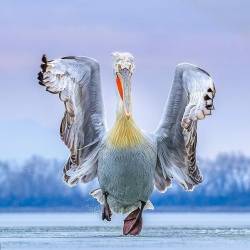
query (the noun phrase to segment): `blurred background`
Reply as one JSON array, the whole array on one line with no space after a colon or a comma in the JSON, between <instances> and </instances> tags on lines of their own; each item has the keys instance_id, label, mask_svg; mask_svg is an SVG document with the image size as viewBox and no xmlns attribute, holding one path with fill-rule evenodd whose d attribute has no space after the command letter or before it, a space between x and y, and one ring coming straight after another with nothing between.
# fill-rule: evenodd
<instances>
[{"instance_id":1,"label":"blurred background","mask_svg":"<svg viewBox=\"0 0 250 250\"><path fill-rule=\"evenodd\" d=\"M169 1L158 0L150 1L95 1L74 0L69 2L65 0L57 1L1 0L0 5L1 12L0 19L0 103L1 107L0 126L0 207L4 210L30 209L79 210L83 211L95 208L97 204L88 196L88 192L95 187L96 183L69 189L61 180L61 172L64 162L68 156L68 151L59 138L59 129L64 107L56 95L51 95L41 87L36 79L42 54L46 53L49 59L72 55L83 55L95 58L100 62L102 86L107 122L110 129L114 120L116 100L111 53L115 51L129 51L135 56L136 70L133 79L133 107L135 119L140 127L147 131L155 131L171 86L176 64L182 62L189 62L198 65L210 73L216 85L217 93L215 104L216 109L213 116L199 123L198 155L205 182L191 193L187 193L176 186L165 194L153 194L153 201L156 207L172 210L186 209L231 210L246 210L250 205L250 149L249 145L250 101L249 73L250 61L250 1L181 0Z\"/></svg>"}]
</instances>

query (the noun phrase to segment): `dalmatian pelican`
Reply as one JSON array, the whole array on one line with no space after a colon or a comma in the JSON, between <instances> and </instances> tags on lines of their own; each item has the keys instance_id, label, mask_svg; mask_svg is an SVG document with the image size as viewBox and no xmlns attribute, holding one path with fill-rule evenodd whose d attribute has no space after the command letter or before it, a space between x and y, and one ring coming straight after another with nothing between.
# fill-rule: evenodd
<instances>
[{"instance_id":1,"label":"dalmatian pelican","mask_svg":"<svg viewBox=\"0 0 250 250\"><path fill-rule=\"evenodd\" d=\"M138 235L142 228L142 210L153 208L152 204L149 200L154 188L164 193L174 179L187 191L192 191L195 185L201 183L203 179L196 161L197 122L209 115L214 108L213 101L215 94L215 86L209 74L204 70L194 65L187 63L177 64L171 90L167 102L157 129L152 134L143 132L136 124L132 116L131 79L135 69L134 58L130 53L114 52L113 57L114 86L116 86L118 99L116 117L113 127L109 130L106 129L100 78L100 68L98 62L92 58L71 56L53 60L48 60L45 54L42 58L41 70L38 74L39 83L44 86L48 92L59 95L60 100L64 103L65 111L60 128L61 138L70 151L70 156L64 167L63 174L65 182L71 187L81 182L86 183L97 177L100 188L90 192L92 196L97 199L102 206L102 219L110 222L112 213L129 213L124 220L123 235Z\"/></svg>"}]
</instances>

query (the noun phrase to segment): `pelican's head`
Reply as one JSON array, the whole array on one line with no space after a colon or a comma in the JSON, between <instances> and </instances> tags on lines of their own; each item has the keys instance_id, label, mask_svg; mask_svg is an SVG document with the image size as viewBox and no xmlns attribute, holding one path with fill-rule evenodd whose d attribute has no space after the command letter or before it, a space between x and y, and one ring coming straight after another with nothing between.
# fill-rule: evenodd
<instances>
[{"instance_id":1,"label":"pelican's head","mask_svg":"<svg viewBox=\"0 0 250 250\"><path fill-rule=\"evenodd\" d=\"M131 53L123 52L124 53L118 52L114 52L113 54L112 52L113 58L113 66L116 83L119 96L121 99L123 106L124 111L127 118L129 118L131 114L131 98L130 94L131 90L131 79L134 69L135 69L134 58Z\"/></svg>"}]
</instances>

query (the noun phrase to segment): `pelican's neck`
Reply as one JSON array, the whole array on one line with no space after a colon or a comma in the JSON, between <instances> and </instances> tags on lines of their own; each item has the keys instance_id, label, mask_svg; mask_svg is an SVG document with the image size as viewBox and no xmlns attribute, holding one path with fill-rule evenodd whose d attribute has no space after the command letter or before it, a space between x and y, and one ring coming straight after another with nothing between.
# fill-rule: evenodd
<instances>
[{"instance_id":1,"label":"pelican's neck","mask_svg":"<svg viewBox=\"0 0 250 250\"><path fill-rule=\"evenodd\" d=\"M110 131L108 138L109 143L113 146L119 148L127 148L142 144L144 142L144 138L142 133L141 131L136 125L131 114L129 118L128 118L125 113L123 101L121 99L119 95L118 96L118 100L116 118L114 125ZM131 113L131 96L130 89L128 93L127 91L127 97L129 101L130 115Z\"/></svg>"},{"instance_id":2,"label":"pelican's neck","mask_svg":"<svg viewBox=\"0 0 250 250\"><path fill-rule=\"evenodd\" d=\"M123 117L125 118L126 116L123 102L120 97L119 95L118 98L117 105L116 116L116 120L118 120ZM130 103L130 119L132 118L131 105L131 97L129 101Z\"/></svg>"}]
</instances>

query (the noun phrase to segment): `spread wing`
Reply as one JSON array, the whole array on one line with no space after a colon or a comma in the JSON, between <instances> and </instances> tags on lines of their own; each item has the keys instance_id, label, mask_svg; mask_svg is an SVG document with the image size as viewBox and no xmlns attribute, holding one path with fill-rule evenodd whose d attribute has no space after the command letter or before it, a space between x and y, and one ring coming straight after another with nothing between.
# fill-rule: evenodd
<instances>
[{"instance_id":1,"label":"spread wing","mask_svg":"<svg viewBox=\"0 0 250 250\"><path fill-rule=\"evenodd\" d=\"M200 68L190 64L185 63L177 65L174 79L169 97L159 125L155 133L157 141L157 164L155 174L155 186L161 191L165 191L167 187L171 184L171 179L174 178L187 190L192 190L194 186L202 182L202 177L198 166L196 162L197 123L200 120L211 114L211 112L214 108L213 101L215 94L215 86L210 76L207 72Z\"/></svg>"},{"instance_id":2,"label":"spread wing","mask_svg":"<svg viewBox=\"0 0 250 250\"><path fill-rule=\"evenodd\" d=\"M93 59L85 57L66 57L48 61L45 55L42 57L41 72L38 73L39 83L44 86L48 92L59 95L60 100L64 102L65 110L64 116L61 123L60 130L61 138L70 151L70 156L64 168L64 180L70 185L76 185L79 181L86 182L91 180L96 176L97 166L97 154L106 130L105 126L103 110L103 102L101 93L99 64Z\"/></svg>"}]
</instances>

